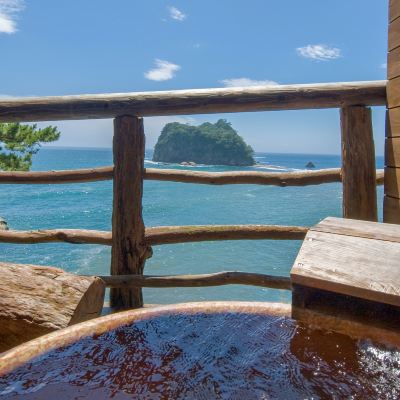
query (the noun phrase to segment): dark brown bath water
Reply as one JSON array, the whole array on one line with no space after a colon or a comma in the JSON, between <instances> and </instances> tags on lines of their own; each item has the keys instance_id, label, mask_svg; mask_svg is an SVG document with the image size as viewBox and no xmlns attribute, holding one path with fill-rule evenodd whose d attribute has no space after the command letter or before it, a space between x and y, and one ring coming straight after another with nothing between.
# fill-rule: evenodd
<instances>
[{"instance_id":1,"label":"dark brown bath water","mask_svg":"<svg viewBox=\"0 0 400 400\"><path fill-rule=\"evenodd\" d=\"M308 329L297 325L294 321L286 317L239 313L195 314L189 315L165 315L151 319L138 321L132 324L92 338L86 338L75 344L49 352L9 374L0 378L0 399L8 399L233 399L400 399L400 351L374 345L368 341L358 342L343 335Z\"/></svg>"}]
</instances>

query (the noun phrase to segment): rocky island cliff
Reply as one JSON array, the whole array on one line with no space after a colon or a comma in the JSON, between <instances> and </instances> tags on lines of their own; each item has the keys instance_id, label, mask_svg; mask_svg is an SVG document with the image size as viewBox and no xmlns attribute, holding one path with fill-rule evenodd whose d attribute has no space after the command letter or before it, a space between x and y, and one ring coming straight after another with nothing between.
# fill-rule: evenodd
<instances>
[{"instance_id":1,"label":"rocky island cliff","mask_svg":"<svg viewBox=\"0 0 400 400\"><path fill-rule=\"evenodd\" d=\"M193 126L176 122L165 125L154 149L153 161L173 163L192 162L200 164L215 165L244 166L249 166L255 164L253 157L253 149L248 145L244 141L230 123L223 119L219 119L215 124L209 123L204 123L198 126Z\"/></svg>"}]
</instances>

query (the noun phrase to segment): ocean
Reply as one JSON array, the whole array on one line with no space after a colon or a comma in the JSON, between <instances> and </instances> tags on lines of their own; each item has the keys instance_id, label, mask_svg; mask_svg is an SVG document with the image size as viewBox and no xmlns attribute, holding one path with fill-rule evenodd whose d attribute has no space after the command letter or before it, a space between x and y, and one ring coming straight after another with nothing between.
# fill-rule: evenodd
<instances>
[{"instance_id":1,"label":"ocean","mask_svg":"<svg viewBox=\"0 0 400 400\"><path fill-rule=\"evenodd\" d=\"M167 182L145 181L144 186L143 213L146 226L212 224L273 224L311 226L328 216L341 216L342 193L340 183L301 187L282 187L254 185L237 185L215 186ZM73 228L111 230L112 181L99 182L58 185L0 185L0 216L7 220L10 229L23 230ZM153 257L146 262L145 274L154 275L197 274L232 270L288 276L302 241L285 241L257 240L253 241L228 241L191 243L155 246ZM77 274L109 274L110 262L110 246L52 243L31 245L13 244L0 244L1 261L56 266ZM144 303L161 304L208 300L242 300L290 302L290 293L285 291L237 285L206 288L144 288ZM175 168L208 171L252 170L269 171L289 171L302 170L309 161L313 162L317 169L340 167L340 155L317 155L256 153L257 166L236 168L220 166L208 166L184 167L151 162L152 150L147 150L145 166L150 168ZM34 158L32 170L53 170L98 167L112 164L112 151L108 149L44 148ZM379 219L382 219L383 186L378 188ZM383 157L377 157L377 168L383 168Z\"/></svg>"}]
</instances>

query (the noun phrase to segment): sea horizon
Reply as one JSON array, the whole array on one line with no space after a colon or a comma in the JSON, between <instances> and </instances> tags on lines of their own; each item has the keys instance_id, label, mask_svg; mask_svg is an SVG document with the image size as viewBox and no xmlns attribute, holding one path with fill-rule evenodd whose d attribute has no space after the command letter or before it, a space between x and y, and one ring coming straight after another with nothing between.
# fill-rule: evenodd
<instances>
[{"instance_id":1,"label":"sea horizon","mask_svg":"<svg viewBox=\"0 0 400 400\"><path fill-rule=\"evenodd\" d=\"M94 150L112 150L112 146L108 147L98 146L100 147L93 146L87 147L89 146L64 146L42 145L41 149L47 149L62 150L66 149L77 150L89 150L87 151ZM260 153L267 154L276 154L299 155L313 155L320 156L318 155L329 156L341 156L341 153L315 153L293 152L286 152L272 151L254 150L254 154ZM155 147L146 147L146 151L153 151ZM375 154L376 157L384 157L384 154Z\"/></svg>"}]
</instances>

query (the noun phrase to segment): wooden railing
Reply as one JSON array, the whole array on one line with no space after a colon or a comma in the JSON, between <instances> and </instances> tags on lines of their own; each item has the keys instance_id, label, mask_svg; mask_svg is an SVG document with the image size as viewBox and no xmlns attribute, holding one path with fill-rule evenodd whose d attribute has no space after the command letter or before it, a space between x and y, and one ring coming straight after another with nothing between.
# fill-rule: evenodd
<instances>
[{"instance_id":1,"label":"wooden railing","mask_svg":"<svg viewBox=\"0 0 400 400\"><path fill-rule=\"evenodd\" d=\"M145 228L142 216L143 179L216 185L231 184L255 184L285 186L302 186L343 181L343 217L371 220L377 220L376 185L383 183L383 171L376 172L370 106L386 105L386 81L325 84L194 90L118 94L9 99L0 101L0 122L45 121L69 119L114 118L113 166L100 168L64 171L30 172L0 172L0 184L62 184L113 179L113 203L112 232L72 229L25 231L0 231L0 242L21 243L67 242L112 245L111 276L101 277L111 289L110 301L112 306L126 308L143 306L141 287L210 286L228 284L246 284L291 290L290 278L233 271L213 274L181 276L143 276L145 260L152 255L152 245L200 241L258 239L291 240L303 240L308 227L261 225L236 225L178 226ZM145 137L142 116L300 109L308 108L340 108L342 140L342 168L303 172L273 173L252 171L208 173L182 170L144 169Z\"/></svg>"}]
</instances>

